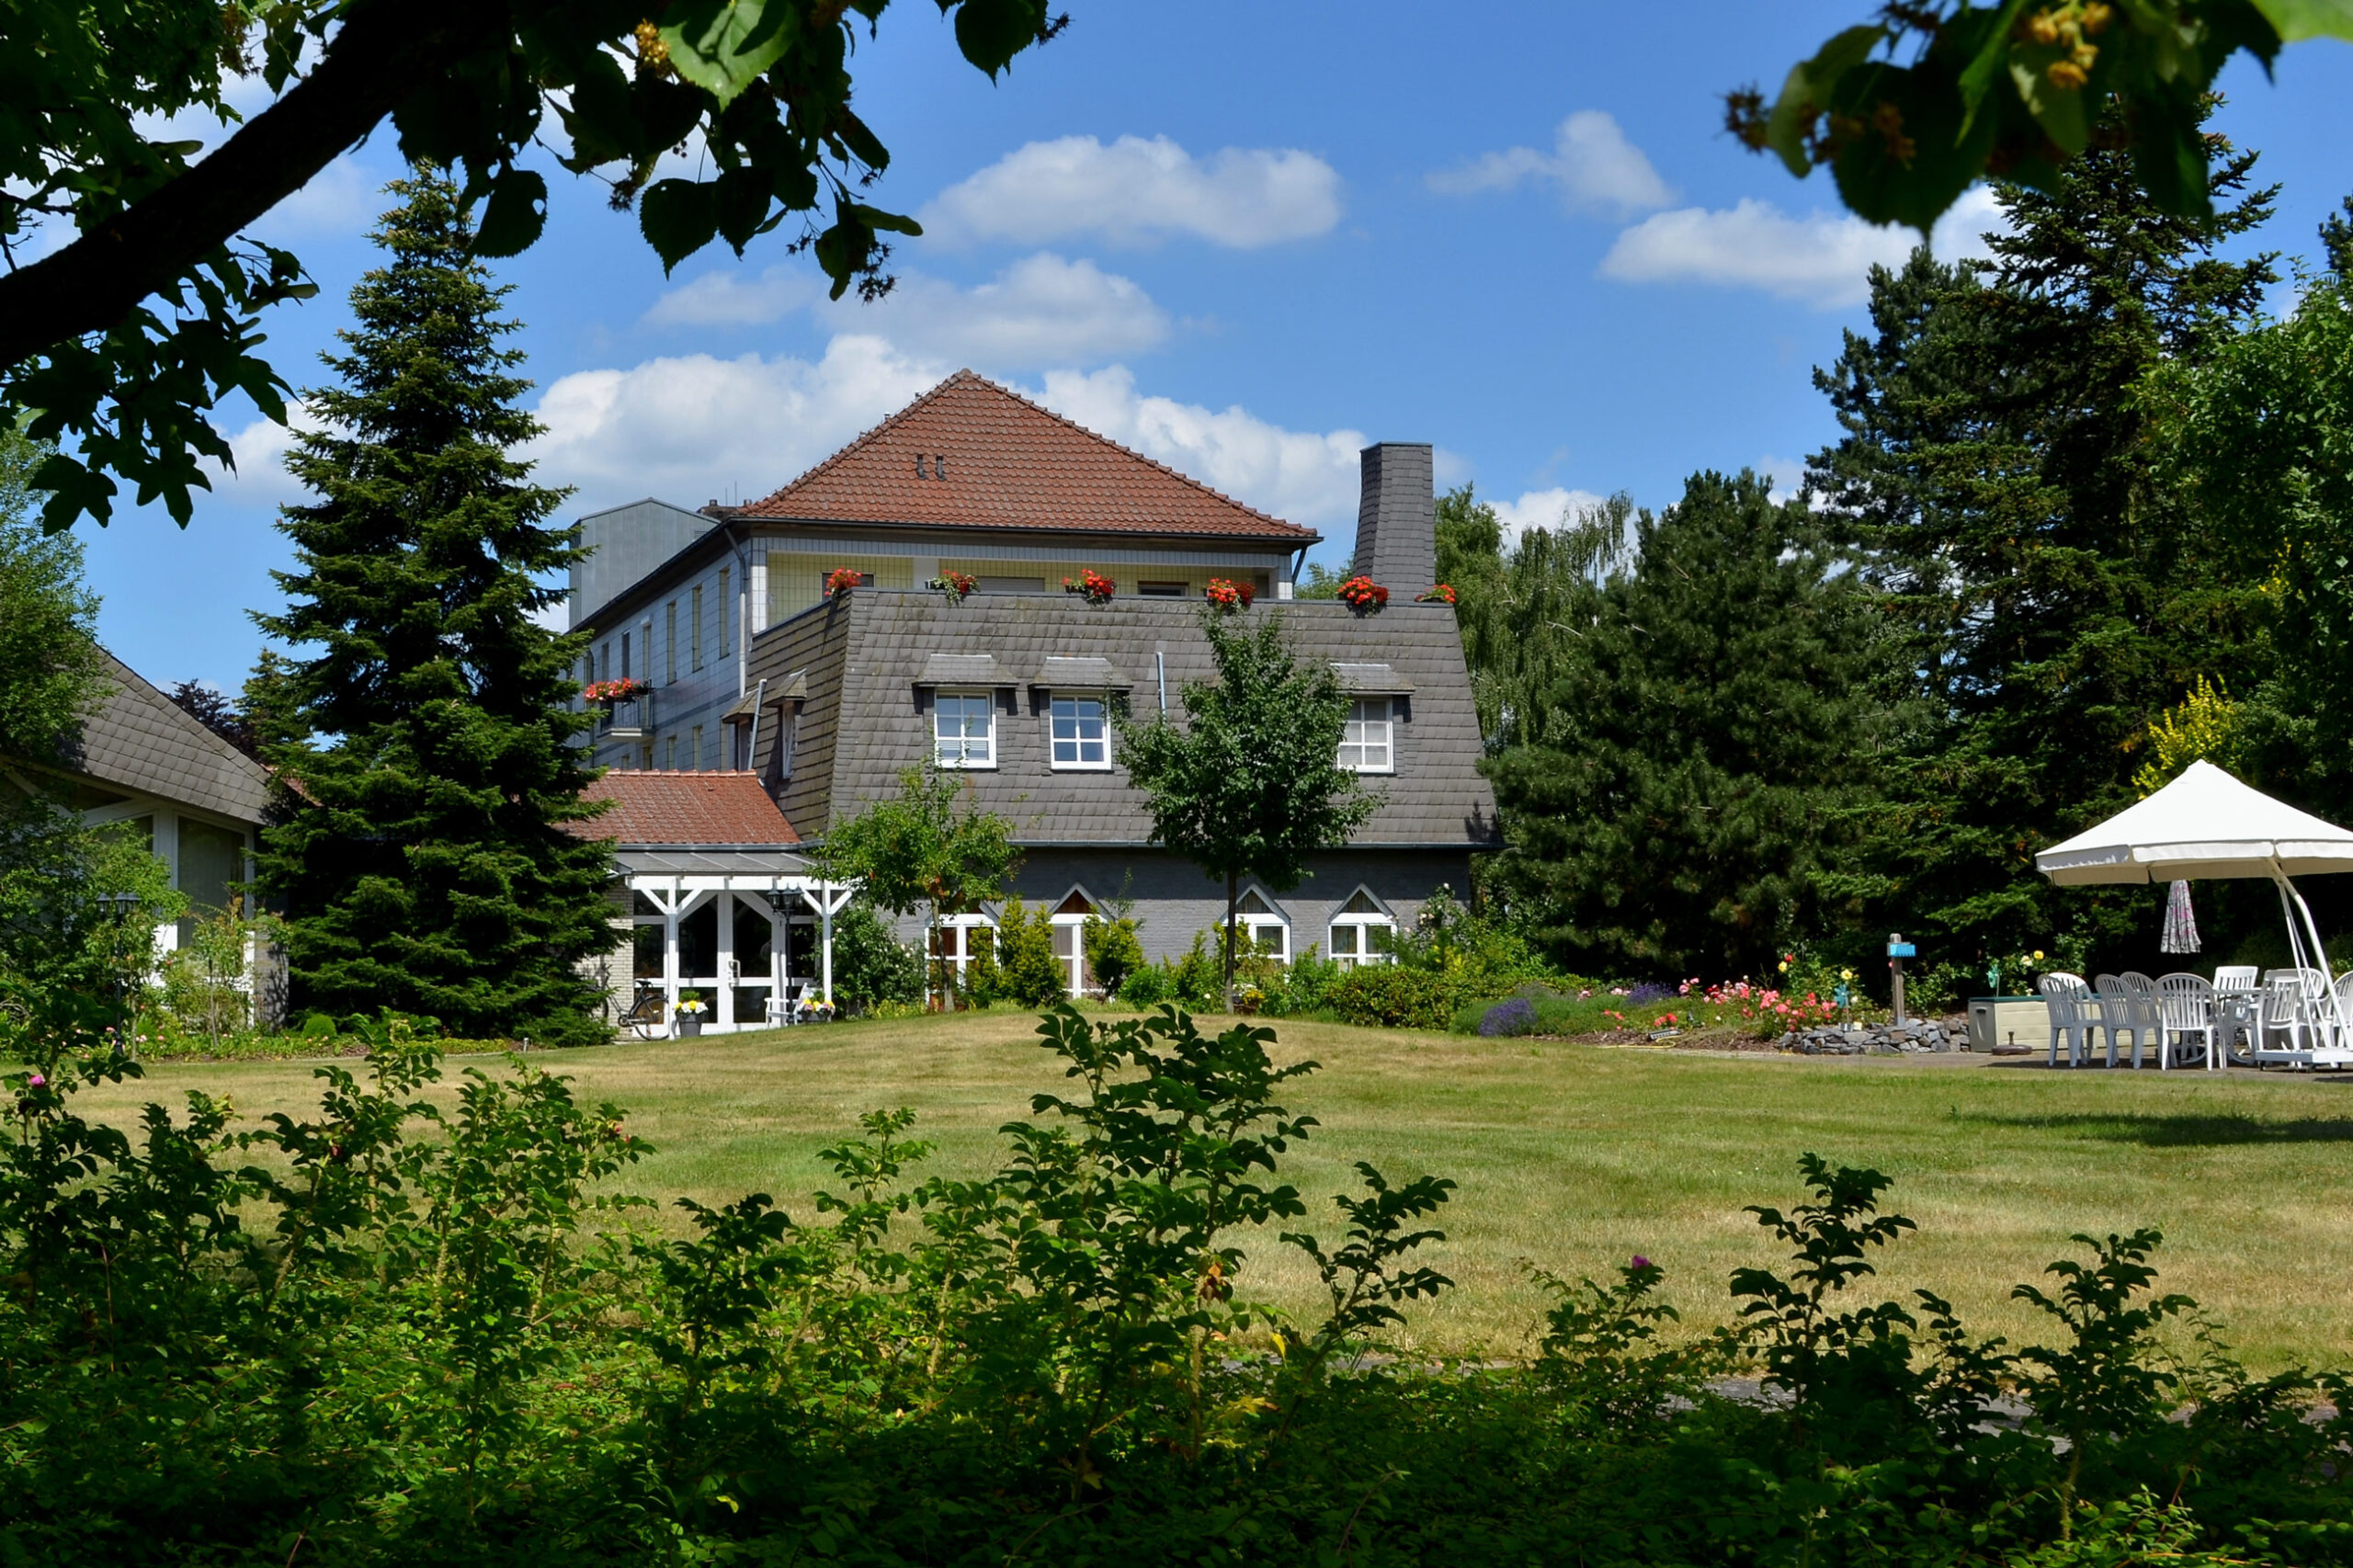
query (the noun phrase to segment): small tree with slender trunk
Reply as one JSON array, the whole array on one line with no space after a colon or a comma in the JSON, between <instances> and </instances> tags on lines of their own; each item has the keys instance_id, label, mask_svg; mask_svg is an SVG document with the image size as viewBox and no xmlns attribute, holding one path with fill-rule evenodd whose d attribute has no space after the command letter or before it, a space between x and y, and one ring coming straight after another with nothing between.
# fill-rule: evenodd
<instances>
[{"instance_id":1,"label":"small tree with slender trunk","mask_svg":"<svg viewBox=\"0 0 2353 1568\"><path fill-rule=\"evenodd\" d=\"M872 802L862 812L831 828L818 858L829 876L861 881L867 900L901 916L926 910L926 975L938 949L938 935L942 918L980 910L986 902L1004 898L1020 858L1011 841L1011 823L968 801L958 809L966 783L930 762L902 771L898 796Z\"/></svg>"},{"instance_id":2,"label":"small tree with slender trunk","mask_svg":"<svg viewBox=\"0 0 2353 1568\"><path fill-rule=\"evenodd\" d=\"M1284 637L1279 613L1265 612L1252 628L1229 624L1227 613L1204 606L1202 624L1220 678L1188 684L1181 694L1187 722L1180 730L1163 713L1147 725L1118 720L1124 764L1131 783L1148 794L1154 842L1199 865L1227 888L1222 976L1233 984L1241 878L1251 875L1280 892L1304 881L1311 854L1342 846L1381 803L1336 762L1349 707L1329 665L1301 666Z\"/></svg>"}]
</instances>

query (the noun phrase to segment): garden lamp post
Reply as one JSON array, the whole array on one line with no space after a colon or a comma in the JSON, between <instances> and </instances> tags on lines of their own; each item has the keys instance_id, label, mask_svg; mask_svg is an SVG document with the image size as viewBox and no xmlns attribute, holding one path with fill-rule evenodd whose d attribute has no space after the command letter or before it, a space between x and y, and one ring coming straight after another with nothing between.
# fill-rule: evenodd
<instances>
[{"instance_id":1,"label":"garden lamp post","mask_svg":"<svg viewBox=\"0 0 2353 1568\"><path fill-rule=\"evenodd\" d=\"M96 901L108 927L108 946L112 984L115 999L117 1051L128 1053L131 1035L128 1004L130 982L127 930L138 913L140 900L135 893L120 892L98 895Z\"/></svg>"}]
</instances>

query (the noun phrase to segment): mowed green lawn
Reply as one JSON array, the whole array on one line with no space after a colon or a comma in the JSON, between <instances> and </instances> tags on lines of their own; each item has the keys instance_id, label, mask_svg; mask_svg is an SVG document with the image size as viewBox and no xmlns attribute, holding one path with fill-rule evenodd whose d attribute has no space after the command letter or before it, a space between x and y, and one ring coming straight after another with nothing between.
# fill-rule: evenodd
<instances>
[{"instance_id":1,"label":"mowed green lawn","mask_svg":"<svg viewBox=\"0 0 2353 1568\"><path fill-rule=\"evenodd\" d=\"M1669 1296L1693 1323L1725 1321L1729 1270L1776 1258L1744 1204L1799 1201L1795 1160L1804 1151L1893 1175L1892 1205L1921 1226L1883 1261L1880 1282L1895 1291L1926 1285L1952 1299L1982 1333L2042 1334L2008 1291L2065 1251L2070 1233L2164 1229L2163 1288L2191 1293L2252 1366L2353 1365L2353 1080L2332 1075L2075 1071L1980 1059L1818 1060L1591 1048L1281 1023L1279 1054L1322 1063L1288 1098L1322 1123L1285 1167L1327 1235L1338 1229L1328 1194L1354 1185L1353 1161L1369 1159L1393 1179L1434 1172L1460 1182L1433 1258L1460 1289L1415 1313L1409 1338L1427 1350L1517 1354L1541 1306L1523 1260L1571 1277L1601 1272L1639 1252L1667 1267ZM593 1099L617 1100L659 1152L630 1174L632 1191L714 1201L764 1189L808 1221L825 1174L816 1155L869 1108L914 1107L940 1172L978 1175L999 1158L995 1129L1059 1081L1059 1065L1017 1014L846 1024L696 1042L635 1044L534 1057ZM247 1117L309 1102L310 1062L155 1066L146 1080L102 1096L114 1111L199 1086L231 1096ZM1254 1244L1244 1292L1308 1312L1313 1279L1269 1233Z\"/></svg>"}]
</instances>

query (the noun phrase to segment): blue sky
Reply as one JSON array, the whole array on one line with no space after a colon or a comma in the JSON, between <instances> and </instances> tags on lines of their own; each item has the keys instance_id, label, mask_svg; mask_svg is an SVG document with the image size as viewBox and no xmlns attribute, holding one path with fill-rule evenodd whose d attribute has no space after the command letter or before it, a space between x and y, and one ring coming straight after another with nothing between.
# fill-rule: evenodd
<instances>
[{"instance_id":1,"label":"blue sky","mask_svg":"<svg viewBox=\"0 0 2353 1568\"><path fill-rule=\"evenodd\" d=\"M994 85L962 62L933 7L903 0L856 57L860 110L894 153L874 200L922 215L929 231L897 252L898 294L881 306L827 305L814 267L771 236L739 259L715 244L669 277L599 187L556 172L547 237L500 269L548 435L536 450L545 480L577 486L572 514L651 494L688 506L767 494L959 366L972 366L1244 500L1324 532L1320 559L1344 558L1353 531L1357 448L1374 438L1435 442L1444 483L1472 481L1518 525L1544 525L1579 498L1624 489L1646 506L1670 502L1694 469L1754 467L1789 478L1834 432L1810 376L1862 319L1863 272L1908 243L1842 216L1824 179L1797 183L1721 132L1720 91L1780 74L1868 5L1702 1L1683 6L1069 1L1070 30ZM284 436L245 409L229 410L241 460L182 532L156 507L83 528L106 641L145 676L237 686L261 645L246 612L278 602L268 571L287 559L269 519L295 493L277 464ZM2262 246L2309 256L2316 225L2353 184L2353 50L2320 41L2287 51L2277 84L2234 66L2222 124L2284 189ZM397 165L387 135L335 164L264 226L305 258L323 293L267 323L276 363L298 388L316 383L352 283L376 256L364 237ZM1940 253L1967 247L1983 195L1938 236Z\"/></svg>"}]
</instances>

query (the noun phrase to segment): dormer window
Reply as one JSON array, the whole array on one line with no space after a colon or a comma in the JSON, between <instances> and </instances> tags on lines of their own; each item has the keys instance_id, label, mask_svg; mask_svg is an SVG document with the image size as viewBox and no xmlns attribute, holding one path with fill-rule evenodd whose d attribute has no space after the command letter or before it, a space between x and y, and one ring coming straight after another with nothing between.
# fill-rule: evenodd
<instances>
[{"instance_id":1,"label":"dormer window","mask_svg":"<svg viewBox=\"0 0 2353 1568\"><path fill-rule=\"evenodd\" d=\"M942 691L934 699L935 756L938 767L949 768L993 768L996 766L994 751L994 694L988 691Z\"/></svg>"},{"instance_id":2,"label":"dormer window","mask_svg":"<svg viewBox=\"0 0 2353 1568\"><path fill-rule=\"evenodd\" d=\"M1057 694L1051 699L1051 758L1053 770L1108 770L1109 767L1105 704L1100 696Z\"/></svg>"},{"instance_id":3,"label":"dormer window","mask_svg":"<svg viewBox=\"0 0 2353 1568\"><path fill-rule=\"evenodd\" d=\"M1329 932L1331 958L1345 968L1390 962L1393 960L1394 918L1361 886L1333 917Z\"/></svg>"},{"instance_id":4,"label":"dormer window","mask_svg":"<svg viewBox=\"0 0 2353 1568\"><path fill-rule=\"evenodd\" d=\"M1386 697L1351 699L1337 759L1339 768L1360 773L1390 773L1394 771L1392 700Z\"/></svg>"}]
</instances>

